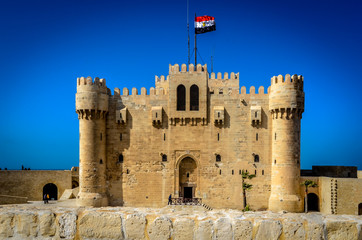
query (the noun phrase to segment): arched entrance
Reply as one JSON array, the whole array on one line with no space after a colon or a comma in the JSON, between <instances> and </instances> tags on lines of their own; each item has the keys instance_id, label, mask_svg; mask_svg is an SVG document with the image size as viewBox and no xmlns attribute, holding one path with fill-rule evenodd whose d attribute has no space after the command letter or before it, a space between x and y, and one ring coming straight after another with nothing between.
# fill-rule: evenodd
<instances>
[{"instance_id":1,"label":"arched entrance","mask_svg":"<svg viewBox=\"0 0 362 240\"><path fill-rule=\"evenodd\" d=\"M72 183L72 189L79 187L79 183L77 181L73 180Z\"/></svg>"},{"instance_id":2,"label":"arched entrance","mask_svg":"<svg viewBox=\"0 0 362 240\"><path fill-rule=\"evenodd\" d=\"M43 188L43 194L42 199L44 195L47 194L49 195L49 199L52 200L57 200L58 192L57 186L56 185L52 183L50 183L46 184Z\"/></svg>"},{"instance_id":3,"label":"arched entrance","mask_svg":"<svg viewBox=\"0 0 362 240\"><path fill-rule=\"evenodd\" d=\"M308 212L311 211L319 211L319 200L318 196L314 193L309 193L308 195L308 199L307 203L308 207Z\"/></svg>"},{"instance_id":4,"label":"arched entrance","mask_svg":"<svg viewBox=\"0 0 362 240\"><path fill-rule=\"evenodd\" d=\"M191 158L190 157L186 157L180 162L179 169L179 179L180 193L180 197L187 198L193 198L195 197L195 193L197 186L197 165L195 161Z\"/></svg>"},{"instance_id":5,"label":"arched entrance","mask_svg":"<svg viewBox=\"0 0 362 240\"><path fill-rule=\"evenodd\" d=\"M362 215L362 204L361 202L358 206L358 215Z\"/></svg>"}]
</instances>

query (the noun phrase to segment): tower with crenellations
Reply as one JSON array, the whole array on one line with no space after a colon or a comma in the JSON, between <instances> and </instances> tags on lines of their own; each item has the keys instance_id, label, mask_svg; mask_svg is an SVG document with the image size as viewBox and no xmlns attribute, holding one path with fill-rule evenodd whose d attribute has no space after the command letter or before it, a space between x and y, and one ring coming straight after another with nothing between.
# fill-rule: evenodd
<instances>
[{"instance_id":1,"label":"tower with crenellations","mask_svg":"<svg viewBox=\"0 0 362 240\"><path fill-rule=\"evenodd\" d=\"M170 194L175 198L202 202L213 208L230 208L241 209L243 205L242 172L246 171L257 176L249 182L254 186L247 194L246 199L251 208L257 210L269 209L274 211L285 210L295 212L302 211L303 201L300 191L300 123L304 105L303 76L273 76L271 85L265 93L264 87L259 87L257 93L254 86L248 92L245 87L239 87L239 73L209 73L206 65L180 65L169 65L169 76L155 76L155 86L148 91L143 87L139 93L135 87L131 90L115 88L113 96L106 86L104 79L79 78L77 83L76 108L79 117L80 137L80 192L77 198L78 204L84 206L105 206L160 207L166 205Z\"/></svg>"}]
</instances>

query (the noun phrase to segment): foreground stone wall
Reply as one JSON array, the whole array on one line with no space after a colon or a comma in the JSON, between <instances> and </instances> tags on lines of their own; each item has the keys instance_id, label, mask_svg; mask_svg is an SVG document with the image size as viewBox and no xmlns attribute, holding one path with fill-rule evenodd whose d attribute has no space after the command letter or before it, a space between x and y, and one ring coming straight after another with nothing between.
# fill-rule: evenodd
<instances>
[{"instance_id":1,"label":"foreground stone wall","mask_svg":"<svg viewBox=\"0 0 362 240\"><path fill-rule=\"evenodd\" d=\"M269 240L276 239L351 239L362 240L361 228L362 224L362 218L349 215L337 216L316 214L306 214L259 212L255 213L251 212L244 213L236 210L222 210L205 212L201 207L181 206L176 207L172 206L161 209L104 208L93 209L89 208L56 208L52 207L39 209L32 209L5 207L0 207L0 239L152 239L231 239L265 239Z\"/></svg>"}]
</instances>

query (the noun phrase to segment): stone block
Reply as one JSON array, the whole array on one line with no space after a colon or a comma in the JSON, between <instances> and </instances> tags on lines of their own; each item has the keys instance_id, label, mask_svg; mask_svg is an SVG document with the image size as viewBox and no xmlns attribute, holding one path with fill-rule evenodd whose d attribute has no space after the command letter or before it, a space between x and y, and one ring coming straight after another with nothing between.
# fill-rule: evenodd
<instances>
[{"instance_id":1,"label":"stone block","mask_svg":"<svg viewBox=\"0 0 362 240\"><path fill-rule=\"evenodd\" d=\"M282 225L280 221L276 220L261 220L256 223L257 231L255 240L278 240L282 232Z\"/></svg>"},{"instance_id":2,"label":"stone block","mask_svg":"<svg viewBox=\"0 0 362 240\"><path fill-rule=\"evenodd\" d=\"M125 220L125 238L131 240L145 239L145 229L147 221L144 215L137 213L136 214L128 215L126 219Z\"/></svg>"},{"instance_id":3,"label":"stone block","mask_svg":"<svg viewBox=\"0 0 362 240\"><path fill-rule=\"evenodd\" d=\"M230 220L227 218L219 218L215 223L214 228L215 232L214 230L215 239L229 240L233 240L232 227Z\"/></svg>"},{"instance_id":4,"label":"stone block","mask_svg":"<svg viewBox=\"0 0 362 240\"><path fill-rule=\"evenodd\" d=\"M171 235L172 223L170 219L164 216L162 217L158 217L148 226L147 231L150 240L152 240L169 239Z\"/></svg>"},{"instance_id":5,"label":"stone block","mask_svg":"<svg viewBox=\"0 0 362 240\"><path fill-rule=\"evenodd\" d=\"M234 240L251 240L253 232L252 233L253 227L253 225L251 221L239 219L235 219L234 221L233 228L234 236Z\"/></svg>"},{"instance_id":6,"label":"stone block","mask_svg":"<svg viewBox=\"0 0 362 240\"><path fill-rule=\"evenodd\" d=\"M85 213L80 217L79 222L79 235L81 239L124 239L123 235L122 226L122 221L121 214L114 212L102 212L90 211Z\"/></svg>"},{"instance_id":7,"label":"stone block","mask_svg":"<svg viewBox=\"0 0 362 240\"><path fill-rule=\"evenodd\" d=\"M38 216L39 222L39 233L41 236L45 236L49 237L54 236L56 232L55 217L54 213L53 213L50 211L41 211L43 212L39 212Z\"/></svg>"},{"instance_id":8,"label":"stone block","mask_svg":"<svg viewBox=\"0 0 362 240\"><path fill-rule=\"evenodd\" d=\"M291 219L287 219L283 221L283 231L285 238L285 239L298 240L304 240L305 238L305 230L303 224L303 222L297 220Z\"/></svg>"},{"instance_id":9,"label":"stone block","mask_svg":"<svg viewBox=\"0 0 362 240\"><path fill-rule=\"evenodd\" d=\"M330 240L351 239L358 239L358 234L357 223L352 221L334 220L336 221L327 221L326 223L327 235L327 239Z\"/></svg>"},{"instance_id":10,"label":"stone block","mask_svg":"<svg viewBox=\"0 0 362 240\"><path fill-rule=\"evenodd\" d=\"M318 240L325 239L324 232L324 223L321 215L317 214L308 214L304 216L304 219L307 221L305 229L306 231L306 236L308 240Z\"/></svg>"},{"instance_id":11,"label":"stone block","mask_svg":"<svg viewBox=\"0 0 362 240\"><path fill-rule=\"evenodd\" d=\"M195 223L194 220L185 218L178 218L180 219L176 219L173 223L173 230L172 239L177 240L188 240L193 239Z\"/></svg>"},{"instance_id":12,"label":"stone block","mask_svg":"<svg viewBox=\"0 0 362 240\"><path fill-rule=\"evenodd\" d=\"M59 230L59 234L60 238L69 239L74 239L76 232L76 223L77 217L76 213L72 212L66 212L68 213L64 213L58 216L57 217L58 226Z\"/></svg>"},{"instance_id":13,"label":"stone block","mask_svg":"<svg viewBox=\"0 0 362 240\"><path fill-rule=\"evenodd\" d=\"M213 222L210 220L205 220L199 222L195 232L195 239L206 240L211 240L213 236Z\"/></svg>"},{"instance_id":14,"label":"stone block","mask_svg":"<svg viewBox=\"0 0 362 240\"><path fill-rule=\"evenodd\" d=\"M5 212L0 212L0 239L9 238L7 237L12 237L13 235L12 220L13 222L14 215L13 213Z\"/></svg>"},{"instance_id":15,"label":"stone block","mask_svg":"<svg viewBox=\"0 0 362 240\"><path fill-rule=\"evenodd\" d=\"M23 238L33 238L37 236L38 217L35 213L29 212L20 212L15 215L14 220L14 227L16 235Z\"/></svg>"}]
</instances>

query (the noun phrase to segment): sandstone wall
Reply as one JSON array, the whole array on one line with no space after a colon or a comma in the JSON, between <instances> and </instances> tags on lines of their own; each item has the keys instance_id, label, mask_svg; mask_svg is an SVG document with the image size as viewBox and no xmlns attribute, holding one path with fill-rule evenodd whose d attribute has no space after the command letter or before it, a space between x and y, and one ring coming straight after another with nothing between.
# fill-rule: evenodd
<instances>
[{"instance_id":1,"label":"sandstone wall","mask_svg":"<svg viewBox=\"0 0 362 240\"><path fill-rule=\"evenodd\" d=\"M9 204L20 204L27 203L28 199L27 197L10 196L8 195L0 195L0 205Z\"/></svg>"},{"instance_id":2,"label":"sandstone wall","mask_svg":"<svg viewBox=\"0 0 362 240\"><path fill-rule=\"evenodd\" d=\"M68 170L61 171L51 170L47 171L47 170L1 170L0 173L0 195L7 195L14 196L27 197L31 201L37 201L42 200L43 196L43 188L46 184L51 183L55 184L58 189L58 197L59 199L65 189L72 189L72 172Z\"/></svg>"},{"instance_id":3,"label":"sandstone wall","mask_svg":"<svg viewBox=\"0 0 362 240\"><path fill-rule=\"evenodd\" d=\"M184 208L144 209L117 208L86 209L64 208L40 209L42 210L11 208L0 208L0 239L7 239L142 239L158 240L163 239L193 239L197 240L216 239L230 240L243 239L270 240L283 239L300 240L304 239L319 240L325 239L336 240L362 240L362 219L357 217L348 215L338 216L315 214L278 214L267 212L261 212L257 213L249 212L244 213L230 210L205 212L199 209L183 207Z\"/></svg>"}]
</instances>

